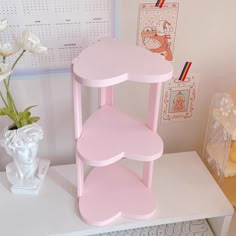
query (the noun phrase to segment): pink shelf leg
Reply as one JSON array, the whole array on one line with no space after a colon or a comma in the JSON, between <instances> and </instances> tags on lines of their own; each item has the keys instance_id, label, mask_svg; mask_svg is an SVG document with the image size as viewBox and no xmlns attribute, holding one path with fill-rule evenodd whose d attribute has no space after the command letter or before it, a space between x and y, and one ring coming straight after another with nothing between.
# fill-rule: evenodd
<instances>
[{"instance_id":1,"label":"pink shelf leg","mask_svg":"<svg viewBox=\"0 0 236 236\"><path fill-rule=\"evenodd\" d=\"M81 86L73 77L72 80L73 91L74 109L74 115L75 133L75 137L76 141L80 136L82 131L82 113L81 96Z\"/></svg>"},{"instance_id":2,"label":"pink shelf leg","mask_svg":"<svg viewBox=\"0 0 236 236\"><path fill-rule=\"evenodd\" d=\"M77 173L77 196L80 197L83 195L84 187L84 167L83 163L78 154L76 150L76 157Z\"/></svg>"},{"instance_id":3,"label":"pink shelf leg","mask_svg":"<svg viewBox=\"0 0 236 236\"><path fill-rule=\"evenodd\" d=\"M72 77L73 94L74 100L74 113L75 133L75 145L76 147L77 139L79 138L82 131L82 114L81 95L81 85ZM84 170L83 163L78 155L77 150L76 151L76 155L77 175L77 184L78 188L77 189L77 193L78 197L79 197L83 195L84 181Z\"/></svg>"},{"instance_id":4,"label":"pink shelf leg","mask_svg":"<svg viewBox=\"0 0 236 236\"><path fill-rule=\"evenodd\" d=\"M103 105L108 105L112 106L113 104L113 87L111 86L109 87L105 87L100 89L100 99L99 103L100 107L105 106Z\"/></svg>"},{"instance_id":5,"label":"pink shelf leg","mask_svg":"<svg viewBox=\"0 0 236 236\"><path fill-rule=\"evenodd\" d=\"M147 123L147 127L152 130L156 132L157 128L159 111L161 94L161 85L160 83L150 84L149 103L148 112ZM150 188L152 185L152 181L153 171L154 161L150 161L152 162L144 162L143 165L143 182L146 186Z\"/></svg>"}]
</instances>

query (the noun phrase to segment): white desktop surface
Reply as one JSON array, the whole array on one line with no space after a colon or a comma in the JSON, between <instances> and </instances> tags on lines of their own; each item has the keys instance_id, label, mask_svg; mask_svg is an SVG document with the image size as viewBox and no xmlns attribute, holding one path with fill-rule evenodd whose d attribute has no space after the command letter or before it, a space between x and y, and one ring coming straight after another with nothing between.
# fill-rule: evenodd
<instances>
[{"instance_id":1,"label":"white desktop surface","mask_svg":"<svg viewBox=\"0 0 236 236\"><path fill-rule=\"evenodd\" d=\"M13 195L10 191L10 186L6 177L5 172L0 173L0 235L5 236L35 236L58 235L68 236L83 235L88 235L105 232L155 225L195 219L210 218L225 216L231 216L233 213L233 208L220 189L198 156L195 152L185 152L187 153L168 154L156 161L153 182L153 190L157 197L157 202L159 209L157 214L149 220L140 221L121 218L115 222L107 226L101 227L95 227L87 225L79 218L76 195L76 165L69 165L50 167L38 196ZM124 160L122 162L127 163L139 173L141 170L141 163Z\"/></svg>"}]
</instances>

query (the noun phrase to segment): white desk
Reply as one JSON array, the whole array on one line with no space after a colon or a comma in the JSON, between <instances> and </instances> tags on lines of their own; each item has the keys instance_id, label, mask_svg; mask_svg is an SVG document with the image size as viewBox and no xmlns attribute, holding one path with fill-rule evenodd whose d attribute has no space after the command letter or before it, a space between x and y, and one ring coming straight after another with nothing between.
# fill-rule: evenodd
<instances>
[{"instance_id":1,"label":"white desk","mask_svg":"<svg viewBox=\"0 0 236 236\"><path fill-rule=\"evenodd\" d=\"M38 196L24 196L14 195L9 192L9 185L6 178L5 173L0 173L0 235L5 236L34 236L57 235L69 236L86 235L119 230L176 222L181 221L208 218L210 224L215 232L216 236L226 236L233 212L233 208L211 176L195 152L186 152L188 153L169 154L156 161L153 185L153 189L157 197L159 208L159 212L151 219L144 221L136 221L124 219L120 219L113 224L103 227L94 227L87 225L80 220L77 209L76 190L75 180L76 173L76 169L75 165L67 165L54 167L50 167L49 171ZM132 161L133 168L139 172L141 171L140 163ZM131 165L131 163L124 159L125 164Z\"/></svg>"}]
</instances>

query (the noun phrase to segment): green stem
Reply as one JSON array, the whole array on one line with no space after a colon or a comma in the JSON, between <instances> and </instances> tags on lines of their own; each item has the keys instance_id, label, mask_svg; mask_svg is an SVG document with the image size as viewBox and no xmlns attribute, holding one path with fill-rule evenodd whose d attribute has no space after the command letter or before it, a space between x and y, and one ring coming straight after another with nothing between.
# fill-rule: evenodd
<instances>
[{"instance_id":1,"label":"green stem","mask_svg":"<svg viewBox=\"0 0 236 236\"><path fill-rule=\"evenodd\" d=\"M11 94L10 91L9 86L10 88L10 83L11 75L9 75L7 80L4 80L4 84L6 91L7 100L5 100L0 90L0 96L2 99L5 105L10 111L10 113L8 115L15 123L17 126L18 128L20 124L18 124L18 114L19 114L13 99ZM27 51L23 50L14 63L11 68L12 72L13 71L16 65L19 61L23 55L23 54ZM6 59L5 55L4 57L3 55L3 63L5 63ZM12 115L11 113L12 111Z\"/></svg>"},{"instance_id":2,"label":"green stem","mask_svg":"<svg viewBox=\"0 0 236 236\"><path fill-rule=\"evenodd\" d=\"M18 111L15 104L9 89L9 83L6 82L6 80L4 80L4 85L6 90L7 96L7 103L6 101L3 97L2 95L1 98L5 101L4 103L11 111L16 113L16 115L18 115ZM5 63L6 59L5 55L4 57L3 55L3 63ZM18 62L20 58L23 54L24 53L21 53L22 55L18 57ZM12 67L16 65L16 63L14 63ZM10 75L8 78L9 81L10 77L9 79Z\"/></svg>"},{"instance_id":3,"label":"green stem","mask_svg":"<svg viewBox=\"0 0 236 236\"><path fill-rule=\"evenodd\" d=\"M8 106L11 110L12 111L16 113L18 116L18 112L15 105L14 101L10 92L9 87L7 84L6 80L4 80L4 85L6 89L7 96Z\"/></svg>"},{"instance_id":4,"label":"green stem","mask_svg":"<svg viewBox=\"0 0 236 236\"><path fill-rule=\"evenodd\" d=\"M6 107L9 107L6 101L3 96L2 92L0 90L0 96L2 100ZM4 64L5 64L6 58L4 55L2 58ZM6 88L6 86L5 81L4 79L4 84Z\"/></svg>"},{"instance_id":5,"label":"green stem","mask_svg":"<svg viewBox=\"0 0 236 236\"><path fill-rule=\"evenodd\" d=\"M11 69L13 70L18 62L26 51L27 50L23 50L14 63Z\"/></svg>"},{"instance_id":6,"label":"green stem","mask_svg":"<svg viewBox=\"0 0 236 236\"><path fill-rule=\"evenodd\" d=\"M14 113L15 112L12 104L10 96L8 90L7 92L7 100L10 111Z\"/></svg>"},{"instance_id":7,"label":"green stem","mask_svg":"<svg viewBox=\"0 0 236 236\"><path fill-rule=\"evenodd\" d=\"M2 94L1 90L0 92L0 96L6 107L8 107L8 105Z\"/></svg>"},{"instance_id":8,"label":"green stem","mask_svg":"<svg viewBox=\"0 0 236 236\"><path fill-rule=\"evenodd\" d=\"M18 115L18 111L15 104L11 94L9 90L7 92L7 96L10 104L11 110L16 113L17 117Z\"/></svg>"},{"instance_id":9,"label":"green stem","mask_svg":"<svg viewBox=\"0 0 236 236\"><path fill-rule=\"evenodd\" d=\"M26 51L27 50L23 50L14 63L11 68L12 72L13 71L15 67ZM10 84L11 74L8 79L8 80L7 84L9 88Z\"/></svg>"}]
</instances>

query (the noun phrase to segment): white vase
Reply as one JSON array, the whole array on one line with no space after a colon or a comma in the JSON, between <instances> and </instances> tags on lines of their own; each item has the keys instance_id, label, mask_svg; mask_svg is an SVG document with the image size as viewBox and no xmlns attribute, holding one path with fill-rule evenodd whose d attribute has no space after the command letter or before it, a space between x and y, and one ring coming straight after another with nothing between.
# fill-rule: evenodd
<instances>
[{"instance_id":1,"label":"white vase","mask_svg":"<svg viewBox=\"0 0 236 236\"><path fill-rule=\"evenodd\" d=\"M9 181L12 184L11 189L12 192L18 194L37 194L48 169L50 162L49 160L37 158L38 146L39 140L43 139L43 131L41 127L35 123L17 129L9 130L8 127L4 129L0 137L0 145L4 147L7 153L12 157L13 161L6 166L6 174Z\"/></svg>"}]
</instances>

